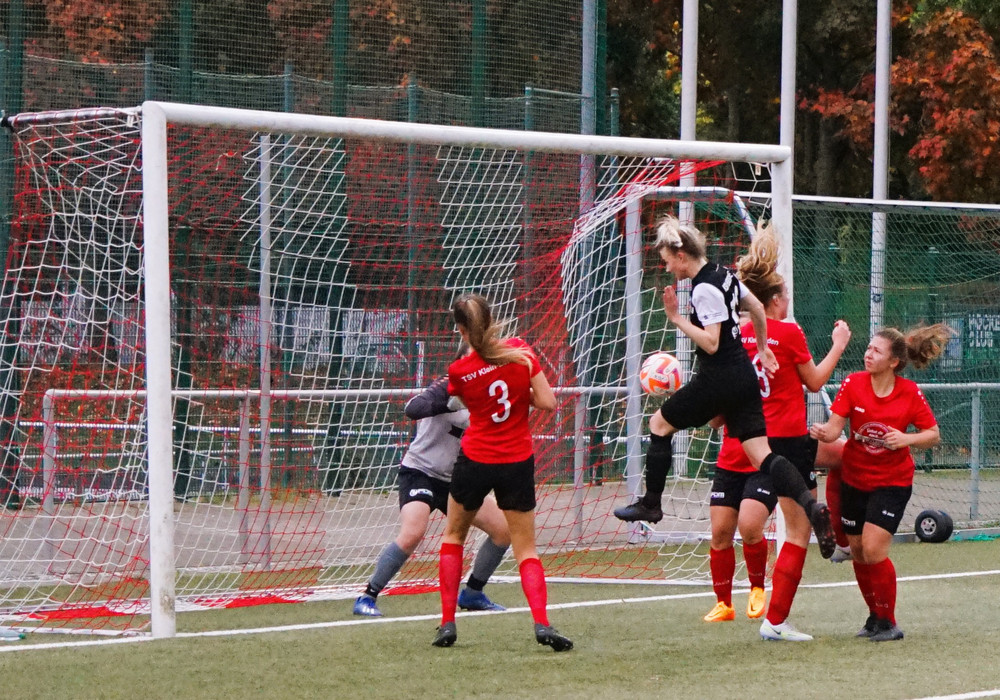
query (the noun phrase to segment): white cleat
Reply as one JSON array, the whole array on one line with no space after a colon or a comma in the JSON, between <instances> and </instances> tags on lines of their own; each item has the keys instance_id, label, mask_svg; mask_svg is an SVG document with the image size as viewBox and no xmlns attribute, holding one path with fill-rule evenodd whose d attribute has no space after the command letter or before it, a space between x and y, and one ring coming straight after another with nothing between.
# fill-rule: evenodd
<instances>
[{"instance_id":1,"label":"white cleat","mask_svg":"<svg viewBox=\"0 0 1000 700\"><path fill-rule=\"evenodd\" d=\"M761 638L765 640L780 641L791 641L795 642L812 641L813 637L811 635L798 631L787 621L774 625L765 620L762 624L760 630Z\"/></svg>"},{"instance_id":2,"label":"white cleat","mask_svg":"<svg viewBox=\"0 0 1000 700\"><path fill-rule=\"evenodd\" d=\"M830 559L831 562L836 563L840 563L853 560L852 552L849 547L843 547L838 545Z\"/></svg>"}]
</instances>

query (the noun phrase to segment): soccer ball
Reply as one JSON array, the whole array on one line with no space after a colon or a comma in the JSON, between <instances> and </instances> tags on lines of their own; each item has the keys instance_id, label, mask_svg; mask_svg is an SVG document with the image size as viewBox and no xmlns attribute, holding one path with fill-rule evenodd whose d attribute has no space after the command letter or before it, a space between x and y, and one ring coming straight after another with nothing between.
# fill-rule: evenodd
<instances>
[{"instance_id":1,"label":"soccer ball","mask_svg":"<svg viewBox=\"0 0 1000 700\"><path fill-rule=\"evenodd\" d=\"M666 395L674 392L682 385L681 365L677 358L666 352L656 352L649 356L642 364L639 375L640 383L644 392L656 396Z\"/></svg>"}]
</instances>

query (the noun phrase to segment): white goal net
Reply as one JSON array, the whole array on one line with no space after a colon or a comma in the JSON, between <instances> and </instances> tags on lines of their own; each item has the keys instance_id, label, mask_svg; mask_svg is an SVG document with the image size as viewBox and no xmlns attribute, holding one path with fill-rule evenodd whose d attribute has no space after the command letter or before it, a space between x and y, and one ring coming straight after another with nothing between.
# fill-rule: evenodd
<instances>
[{"instance_id":1,"label":"white goal net","mask_svg":"<svg viewBox=\"0 0 1000 700\"><path fill-rule=\"evenodd\" d=\"M753 221L788 203L772 201L773 165L788 154L781 147L640 140L444 127L147 103L140 108L23 115L12 118L17 162L16 199L2 300L4 311L0 376L7 399L3 420L0 615L5 624L107 633L140 630L172 635L174 611L356 595L397 523L396 468L414 429L402 413L403 402L444 371L458 346L448 309L457 293L481 292L536 350L561 402L555 414L532 417L538 472L538 540L553 579L707 581L708 485L717 443L708 431L692 431L674 467L663 520L654 531L625 525L610 514L639 487L645 414L656 405L640 393L636 375L641 356L663 348L687 356L664 319L657 291L670 281L647 246L654 217L682 206L710 238L710 256L728 264L745 249ZM436 584L439 519L388 593L430 589Z\"/></svg>"}]
</instances>

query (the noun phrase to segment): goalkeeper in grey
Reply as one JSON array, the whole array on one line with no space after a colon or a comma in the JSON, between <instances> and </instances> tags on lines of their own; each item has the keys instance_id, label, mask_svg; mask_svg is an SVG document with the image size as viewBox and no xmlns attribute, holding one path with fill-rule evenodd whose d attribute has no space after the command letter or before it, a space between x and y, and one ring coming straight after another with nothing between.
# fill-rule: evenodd
<instances>
[{"instance_id":1,"label":"goalkeeper in grey","mask_svg":"<svg viewBox=\"0 0 1000 700\"><path fill-rule=\"evenodd\" d=\"M469 411L453 400L450 407L446 376L432 382L422 393L409 400L404 409L406 416L417 421L416 433L401 461L398 473L400 528L397 537L383 548L377 560L375 570L368 582L364 593L355 600L353 611L355 615L378 617L383 615L377 604L377 597L399 571L423 539L428 528L431 515L435 509L446 513L451 476L460 447L460 439L469 421ZM458 599L459 607L466 610L503 611L504 607L490 600L482 590L505 556L510 544L510 536L505 519L491 494L478 512L472 524L488 535L475 558L471 573Z\"/></svg>"}]
</instances>

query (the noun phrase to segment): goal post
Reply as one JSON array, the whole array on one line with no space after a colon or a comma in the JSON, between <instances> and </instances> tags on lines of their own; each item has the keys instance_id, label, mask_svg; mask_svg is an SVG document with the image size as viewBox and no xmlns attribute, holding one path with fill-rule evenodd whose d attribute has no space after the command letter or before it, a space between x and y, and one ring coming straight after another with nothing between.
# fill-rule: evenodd
<instances>
[{"instance_id":1,"label":"goal post","mask_svg":"<svg viewBox=\"0 0 1000 700\"><path fill-rule=\"evenodd\" d=\"M150 629L154 637L174 636L177 610L356 595L397 524L394 470L413 430L400 411L405 399L444 371L457 346L447 309L456 294L475 290L492 299L499 318L536 348L561 404L553 415L532 415L537 459L539 546L554 579L706 582L707 485L717 437L695 430L674 468L667 517L656 532L631 528L610 515L638 481L644 415L654 402L640 393L635 369L641 355L677 344L656 303L656 289L668 282L648 245L655 217L688 204L710 239L710 256L730 264L749 242L748 223L791 206L774 198L789 149L779 146L582 136L278 113L150 102L139 107L13 116L18 178L3 342L14 347L15 362L0 368L4 388L19 387L19 412L12 417L25 505L7 518L11 535L0 542L12 571L0 584L0 618L35 628L118 632ZM438 519L395 583L427 588L435 580ZM52 559L24 553L43 526L62 542ZM581 167L595 167L594 206L581 214ZM264 546L267 557L246 556ZM677 187L689 175L695 187Z\"/></svg>"}]
</instances>

